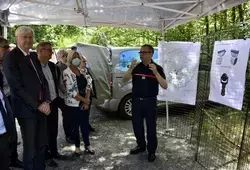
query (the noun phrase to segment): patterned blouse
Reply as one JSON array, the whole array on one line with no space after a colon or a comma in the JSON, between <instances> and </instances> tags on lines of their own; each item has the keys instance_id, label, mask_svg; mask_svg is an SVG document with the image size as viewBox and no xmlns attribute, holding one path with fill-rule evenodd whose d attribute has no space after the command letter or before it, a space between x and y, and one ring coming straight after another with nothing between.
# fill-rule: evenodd
<instances>
[{"instance_id":1,"label":"patterned blouse","mask_svg":"<svg viewBox=\"0 0 250 170\"><path fill-rule=\"evenodd\" d=\"M76 74L72 72L72 71L68 66L63 72L63 81L65 85L66 90L66 94L64 96L65 104L68 106L75 107L79 107L79 105L80 101L76 100L75 98L78 93L79 95L79 90L77 84ZM86 88L90 88L89 80ZM81 75L82 73L85 76L84 72L81 70L79 70ZM83 95L82 97L84 97Z\"/></svg>"}]
</instances>

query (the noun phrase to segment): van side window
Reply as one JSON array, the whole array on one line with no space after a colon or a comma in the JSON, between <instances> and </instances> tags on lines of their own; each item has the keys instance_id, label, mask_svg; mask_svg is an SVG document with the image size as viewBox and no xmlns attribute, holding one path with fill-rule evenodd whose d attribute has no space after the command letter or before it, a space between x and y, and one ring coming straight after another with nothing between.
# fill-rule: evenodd
<instances>
[{"instance_id":1,"label":"van side window","mask_svg":"<svg viewBox=\"0 0 250 170\"><path fill-rule=\"evenodd\" d=\"M139 49L135 49L137 50L127 50L120 53L120 71L125 71L123 72L127 71L130 65L133 60L142 61L140 60ZM154 53L153 58L154 62L158 63L158 50L155 50Z\"/></svg>"}]
</instances>

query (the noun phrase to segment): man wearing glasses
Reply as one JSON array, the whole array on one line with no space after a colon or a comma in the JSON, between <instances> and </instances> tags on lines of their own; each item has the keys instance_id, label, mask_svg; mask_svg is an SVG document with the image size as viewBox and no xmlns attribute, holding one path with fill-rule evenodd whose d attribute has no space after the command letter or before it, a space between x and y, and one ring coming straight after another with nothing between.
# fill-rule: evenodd
<instances>
[{"instance_id":1,"label":"man wearing glasses","mask_svg":"<svg viewBox=\"0 0 250 170\"><path fill-rule=\"evenodd\" d=\"M54 159L63 160L67 159L67 157L58 153L57 143L58 129L58 109L60 100L59 97L59 85L60 71L59 69L53 62L49 61L52 57L53 52L52 48L52 44L48 42L40 42L37 46L37 52L38 60L40 61L42 70L48 83L51 104L50 102L51 113L47 116L47 120L48 142L48 148L46 152L46 162L45 160L46 165L50 166L51 167L58 167L58 165L54 160Z\"/></svg>"},{"instance_id":2,"label":"man wearing glasses","mask_svg":"<svg viewBox=\"0 0 250 170\"><path fill-rule=\"evenodd\" d=\"M139 54L140 54L140 58L142 62L138 63L137 61L133 61L128 71L124 75L123 80L126 82L132 78L132 82L133 86L132 91L132 121L134 132L137 142L137 146L130 150L130 154L137 154L145 151L147 146L148 154L148 161L152 162L156 159L155 152L157 147L156 124L156 109L157 105L158 85L167 90L168 85L165 79L166 78L162 67L155 63L152 59L154 52L154 48L150 45L145 44L141 48ZM144 118L146 119L147 131L147 144L145 140L144 126L143 122Z\"/></svg>"}]
</instances>

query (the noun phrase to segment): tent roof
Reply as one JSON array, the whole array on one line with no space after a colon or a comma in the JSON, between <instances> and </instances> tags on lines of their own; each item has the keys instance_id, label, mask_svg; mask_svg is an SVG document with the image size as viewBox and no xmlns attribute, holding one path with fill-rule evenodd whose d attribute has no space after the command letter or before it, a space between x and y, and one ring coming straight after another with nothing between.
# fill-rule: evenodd
<instances>
[{"instance_id":1,"label":"tent roof","mask_svg":"<svg viewBox=\"0 0 250 170\"><path fill-rule=\"evenodd\" d=\"M132 28L140 28L160 31L169 29L176 26L222 10L224 10L240 4L248 0L0 0L0 16L1 22L7 25L34 24L60 24L67 25L90 26L108 26Z\"/></svg>"}]
</instances>

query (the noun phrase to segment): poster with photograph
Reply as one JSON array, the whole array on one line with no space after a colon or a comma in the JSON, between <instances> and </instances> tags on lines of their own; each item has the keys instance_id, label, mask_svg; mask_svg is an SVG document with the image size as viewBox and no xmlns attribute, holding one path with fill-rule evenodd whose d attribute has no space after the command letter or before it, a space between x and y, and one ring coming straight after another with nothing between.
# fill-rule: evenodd
<instances>
[{"instance_id":1,"label":"poster with photograph","mask_svg":"<svg viewBox=\"0 0 250 170\"><path fill-rule=\"evenodd\" d=\"M226 105L233 108L240 110L242 109L245 86L246 73L247 65L249 54L250 43L250 39L242 40L237 40L217 41L215 42L212 62L210 76L210 89L209 100Z\"/></svg>"},{"instance_id":2,"label":"poster with photograph","mask_svg":"<svg viewBox=\"0 0 250 170\"><path fill-rule=\"evenodd\" d=\"M170 42L160 41L158 47L158 63L163 67L168 85L168 89L166 91L160 87L159 90L158 100L168 101L193 105L195 105L196 100L197 86L197 81L199 64L201 43L187 42Z\"/></svg>"}]
</instances>

